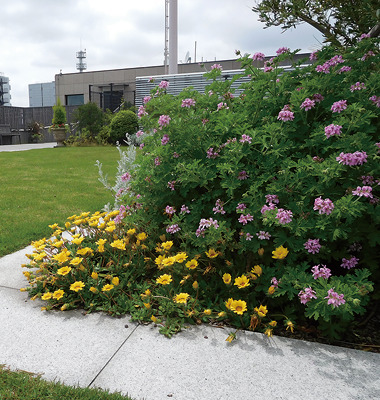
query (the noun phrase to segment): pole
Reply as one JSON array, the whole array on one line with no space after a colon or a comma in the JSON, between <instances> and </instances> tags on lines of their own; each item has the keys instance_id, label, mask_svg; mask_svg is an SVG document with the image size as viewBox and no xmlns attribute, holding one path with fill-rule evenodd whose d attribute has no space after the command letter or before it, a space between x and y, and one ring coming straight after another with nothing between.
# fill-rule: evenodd
<instances>
[{"instance_id":1,"label":"pole","mask_svg":"<svg viewBox=\"0 0 380 400\"><path fill-rule=\"evenodd\" d=\"M169 0L169 74L178 74L178 11L177 0Z\"/></svg>"}]
</instances>

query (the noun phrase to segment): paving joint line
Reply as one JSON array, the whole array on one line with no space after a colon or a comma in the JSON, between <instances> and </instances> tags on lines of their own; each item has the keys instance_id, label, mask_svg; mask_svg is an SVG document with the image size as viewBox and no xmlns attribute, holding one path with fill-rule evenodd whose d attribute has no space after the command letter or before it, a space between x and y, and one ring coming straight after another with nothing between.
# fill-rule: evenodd
<instances>
[{"instance_id":1,"label":"paving joint line","mask_svg":"<svg viewBox=\"0 0 380 400\"><path fill-rule=\"evenodd\" d=\"M117 349L114 353L100 370L95 376L90 383L89 383L87 387L90 388L92 384L93 384L103 371L108 365L128 340L140 325L137 325L122 343Z\"/></svg>"}]
</instances>

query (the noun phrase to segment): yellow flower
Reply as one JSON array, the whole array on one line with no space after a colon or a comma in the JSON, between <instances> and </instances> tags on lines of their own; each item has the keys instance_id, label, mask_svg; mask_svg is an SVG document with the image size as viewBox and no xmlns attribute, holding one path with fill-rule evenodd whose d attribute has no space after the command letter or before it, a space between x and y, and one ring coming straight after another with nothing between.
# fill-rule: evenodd
<instances>
[{"instance_id":1,"label":"yellow flower","mask_svg":"<svg viewBox=\"0 0 380 400\"><path fill-rule=\"evenodd\" d=\"M198 289L199 285L197 281L194 281L192 285L193 289L196 290Z\"/></svg>"},{"instance_id":2,"label":"yellow flower","mask_svg":"<svg viewBox=\"0 0 380 400\"><path fill-rule=\"evenodd\" d=\"M126 250L126 245L124 241L122 240L116 240L110 244L112 246L110 247L116 248L120 250Z\"/></svg>"},{"instance_id":3,"label":"yellow flower","mask_svg":"<svg viewBox=\"0 0 380 400\"><path fill-rule=\"evenodd\" d=\"M186 304L190 295L186 293L180 293L174 297L174 301L177 303L181 303Z\"/></svg>"},{"instance_id":4,"label":"yellow flower","mask_svg":"<svg viewBox=\"0 0 380 400\"><path fill-rule=\"evenodd\" d=\"M97 280L98 278L98 273L94 272L92 272L91 277L93 279Z\"/></svg>"},{"instance_id":5,"label":"yellow flower","mask_svg":"<svg viewBox=\"0 0 380 400\"><path fill-rule=\"evenodd\" d=\"M240 276L242 277L236 277L234 285L235 285L240 289L247 287L250 285L249 279L244 275Z\"/></svg>"},{"instance_id":6,"label":"yellow flower","mask_svg":"<svg viewBox=\"0 0 380 400\"><path fill-rule=\"evenodd\" d=\"M69 260L69 258L70 252L66 251L61 251L61 252L53 256L53 259L57 261L61 264Z\"/></svg>"},{"instance_id":7,"label":"yellow flower","mask_svg":"<svg viewBox=\"0 0 380 400\"><path fill-rule=\"evenodd\" d=\"M69 304L64 304L60 309L61 311L65 311L67 309L68 305Z\"/></svg>"},{"instance_id":8,"label":"yellow flower","mask_svg":"<svg viewBox=\"0 0 380 400\"><path fill-rule=\"evenodd\" d=\"M60 275L64 276L68 274L72 269L71 267L65 266L66 267L61 267L61 268L57 270L57 274Z\"/></svg>"},{"instance_id":9,"label":"yellow flower","mask_svg":"<svg viewBox=\"0 0 380 400\"><path fill-rule=\"evenodd\" d=\"M268 294L271 295L274 293L276 288L274 287L276 286L271 285L273 286L270 286L268 290Z\"/></svg>"},{"instance_id":10,"label":"yellow flower","mask_svg":"<svg viewBox=\"0 0 380 400\"><path fill-rule=\"evenodd\" d=\"M205 309L203 313L206 315L211 315L212 311L211 309Z\"/></svg>"},{"instance_id":11,"label":"yellow flower","mask_svg":"<svg viewBox=\"0 0 380 400\"><path fill-rule=\"evenodd\" d=\"M83 258L79 257L76 257L70 261L70 264L73 265L77 266L78 265L83 261Z\"/></svg>"},{"instance_id":12,"label":"yellow flower","mask_svg":"<svg viewBox=\"0 0 380 400\"><path fill-rule=\"evenodd\" d=\"M166 251L170 250L173 245L173 242L171 241L167 241L163 243L162 242L161 247Z\"/></svg>"},{"instance_id":13,"label":"yellow flower","mask_svg":"<svg viewBox=\"0 0 380 400\"><path fill-rule=\"evenodd\" d=\"M264 252L264 248L260 248L258 251L258 255L261 256L263 256Z\"/></svg>"},{"instance_id":14,"label":"yellow flower","mask_svg":"<svg viewBox=\"0 0 380 400\"><path fill-rule=\"evenodd\" d=\"M232 311L239 315L243 315L244 312L247 311L247 305L245 301L241 300L234 300L231 305L231 307L230 307Z\"/></svg>"},{"instance_id":15,"label":"yellow flower","mask_svg":"<svg viewBox=\"0 0 380 400\"><path fill-rule=\"evenodd\" d=\"M114 277L111 282L113 282L111 283L115 286L118 286L120 282L118 277Z\"/></svg>"},{"instance_id":16,"label":"yellow flower","mask_svg":"<svg viewBox=\"0 0 380 400\"><path fill-rule=\"evenodd\" d=\"M255 307L254 310L260 317L265 317L268 311L267 308L267 306L260 305L260 307Z\"/></svg>"},{"instance_id":17,"label":"yellow flower","mask_svg":"<svg viewBox=\"0 0 380 400\"><path fill-rule=\"evenodd\" d=\"M90 287L90 289L89 290L93 293L95 294L98 293L98 289L94 287Z\"/></svg>"},{"instance_id":18,"label":"yellow flower","mask_svg":"<svg viewBox=\"0 0 380 400\"><path fill-rule=\"evenodd\" d=\"M127 229L127 234L131 236L131 235L135 234L136 230L134 229L129 229L128 231Z\"/></svg>"},{"instance_id":19,"label":"yellow flower","mask_svg":"<svg viewBox=\"0 0 380 400\"><path fill-rule=\"evenodd\" d=\"M98 239L100 240L96 241L96 244L100 246L104 245L107 241L107 239Z\"/></svg>"},{"instance_id":20,"label":"yellow flower","mask_svg":"<svg viewBox=\"0 0 380 400\"><path fill-rule=\"evenodd\" d=\"M226 308L230 310L231 310L231 305L234 300L233 298L229 298L225 303Z\"/></svg>"},{"instance_id":21,"label":"yellow flower","mask_svg":"<svg viewBox=\"0 0 380 400\"><path fill-rule=\"evenodd\" d=\"M255 265L251 271L251 273L258 275L256 276L261 276L262 272L262 268L258 265Z\"/></svg>"},{"instance_id":22,"label":"yellow flower","mask_svg":"<svg viewBox=\"0 0 380 400\"><path fill-rule=\"evenodd\" d=\"M186 253L187 252L181 252L179 253L175 256L175 258L176 262L181 263L185 261L188 257Z\"/></svg>"},{"instance_id":23,"label":"yellow flower","mask_svg":"<svg viewBox=\"0 0 380 400\"><path fill-rule=\"evenodd\" d=\"M65 292L61 289L60 289L58 290L57 290L54 292L52 297L57 300L59 300L64 296Z\"/></svg>"},{"instance_id":24,"label":"yellow flower","mask_svg":"<svg viewBox=\"0 0 380 400\"><path fill-rule=\"evenodd\" d=\"M226 341L230 343L234 340L236 339L236 334L234 333L230 333L226 340Z\"/></svg>"},{"instance_id":25,"label":"yellow flower","mask_svg":"<svg viewBox=\"0 0 380 400\"><path fill-rule=\"evenodd\" d=\"M151 308L151 304L149 303L143 303L146 309L150 309Z\"/></svg>"},{"instance_id":26,"label":"yellow flower","mask_svg":"<svg viewBox=\"0 0 380 400\"><path fill-rule=\"evenodd\" d=\"M88 255L92 255L93 254L93 250L91 248L87 247L80 249L77 250L77 254L84 256Z\"/></svg>"},{"instance_id":27,"label":"yellow flower","mask_svg":"<svg viewBox=\"0 0 380 400\"><path fill-rule=\"evenodd\" d=\"M221 318L226 316L226 313L223 311L218 313L218 317L220 317Z\"/></svg>"},{"instance_id":28,"label":"yellow flower","mask_svg":"<svg viewBox=\"0 0 380 400\"><path fill-rule=\"evenodd\" d=\"M47 225L53 230L55 230L58 226L58 224L56 223L52 225Z\"/></svg>"},{"instance_id":29,"label":"yellow flower","mask_svg":"<svg viewBox=\"0 0 380 400\"><path fill-rule=\"evenodd\" d=\"M54 248L55 247L58 248L62 247L64 243L63 240L60 240L53 243Z\"/></svg>"},{"instance_id":30,"label":"yellow flower","mask_svg":"<svg viewBox=\"0 0 380 400\"><path fill-rule=\"evenodd\" d=\"M224 283L228 285L231 283L231 279L232 279L231 275L229 273L225 273L222 278Z\"/></svg>"},{"instance_id":31,"label":"yellow flower","mask_svg":"<svg viewBox=\"0 0 380 400\"><path fill-rule=\"evenodd\" d=\"M34 241L31 243L34 248L38 248L43 245L45 244L46 240L46 238L44 238L38 241Z\"/></svg>"},{"instance_id":32,"label":"yellow flower","mask_svg":"<svg viewBox=\"0 0 380 400\"><path fill-rule=\"evenodd\" d=\"M205 252L206 256L211 259L217 257L219 253L217 252L212 248L209 249L209 250Z\"/></svg>"},{"instance_id":33,"label":"yellow flower","mask_svg":"<svg viewBox=\"0 0 380 400\"><path fill-rule=\"evenodd\" d=\"M116 226L114 225L113 225L106 227L104 230L107 232L112 233L114 230L115 232Z\"/></svg>"},{"instance_id":34,"label":"yellow flower","mask_svg":"<svg viewBox=\"0 0 380 400\"><path fill-rule=\"evenodd\" d=\"M78 238L74 238L72 241L72 243L77 244L75 245L80 245L85 238L82 236Z\"/></svg>"},{"instance_id":35,"label":"yellow flower","mask_svg":"<svg viewBox=\"0 0 380 400\"><path fill-rule=\"evenodd\" d=\"M294 330L294 324L289 320L286 321L286 326L287 326L286 330L290 329L293 334Z\"/></svg>"},{"instance_id":36,"label":"yellow flower","mask_svg":"<svg viewBox=\"0 0 380 400\"><path fill-rule=\"evenodd\" d=\"M142 232L140 233L136 236L137 240L142 241L146 240L148 236L147 235L145 232Z\"/></svg>"},{"instance_id":37,"label":"yellow flower","mask_svg":"<svg viewBox=\"0 0 380 400\"><path fill-rule=\"evenodd\" d=\"M172 278L171 275L165 274L162 275L156 279L156 283L164 285L168 285L172 282Z\"/></svg>"},{"instance_id":38,"label":"yellow flower","mask_svg":"<svg viewBox=\"0 0 380 400\"><path fill-rule=\"evenodd\" d=\"M288 254L289 252L286 247L285 249L283 246L281 246L272 251L272 258L277 259L284 259Z\"/></svg>"},{"instance_id":39,"label":"yellow flower","mask_svg":"<svg viewBox=\"0 0 380 400\"><path fill-rule=\"evenodd\" d=\"M103 292L112 290L114 287L115 286L111 284L107 284L103 286L102 290Z\"/></svg>"},{"instance_id":40,"label":"yellow flower","mask_svg":"<svg viewBox=\"0 0 380 400\"><path fill-rule=\"evenodd\" d=\"M67 229L71 227L71 224L68 220L65 224L65 228Z\"/></svg>"},{"instance_id":41,"label":"yellow flower","mask_svg":"<svg viewBox=\"0 0 380 400\"><path fill-rule=\"evenodd\" d=\"M33 253L32 256L35 261L40 261L45 257L48 255L44 252L40 252L42 253L37 254L39 253Z\"/></svg>"},{"instance_id":42,"label":"yellow flower","mask_svg":"<svg viewBox=\"0 0 380 400\"><path fill-rule=\"evenodd\" d=\"M82 290L85 285L82 281L77 281L72 284L71 283L70 290L77 292L81 290Z\"/></svg>"},{"instance_id":43,"label":"yellow flower","mask_svg":"<svg viewBox=\"0 0 380 400\"><path fill-rule=\"evenodd\" d=\"M277 326L277 321L273 320L269 323L270 326L275 327Z\"/></svg>"},{"instance_id":44,"label":"yellow flower","mask_svg":"<svg viewBox=\"0 0 380 400\"><path fill-rule=\"evenodd\" d=\"M156 262L157 266L159 269L163 269L165 266L163 262L163 260L166 258L162 255L158 256L155 260L155 264Z\"/></svg>"},{"instance_id":45,"label":"yellow flower","mask_svg":"<svg viewBox=\"0 0 380 400\"><path fill-rule=\"evenodd\" d=\"M269 337L272 337L273 335L273 329L269 328L267 328L264 333L266 335Z\"/></svg>"},{"instance_id":46,"label":"yellow flower","mask_svg":"<svg viewBox=\"0 0 380 400\"><path fill-rule=\"evenodd\" d=\"M193 259L189 261L185 264L187 268L193 270L191 269L195 269L198 265L198 262L194 259Z\"/></svg>"},{"instance_id":47,"label":"yellow flower","mask_svg":"<svg viewBox=\"0 0 380 400\"><path fill-rule=\"evenodd\" d=\"M152 315L150 319L155 323L157 323L157 321L158 321L156 317Z\"/></svg>"},{"instance_id":48,"label":"yellow flower","mask_svg":"<svg viewBox=\"0 0 380 400\"><path fill-rule=\"evenodd\" d=\"M41 295L41 299L44 300L48 300L52 298L53 294L50 292L46 292L42 297Z\"/></svg>"},{"instance_id":49,"label":"yellow flower","mask_svg":"<svg viewBox=\"0 0 380 400\"><path fill-rule=\"evenodd\" d=\"M170 257L164 258L162 261L162 265L163 263L164 267L170 266L174 264L176 260L177 259L173 256L174 257Z\"/></svg>"}]
</instances>

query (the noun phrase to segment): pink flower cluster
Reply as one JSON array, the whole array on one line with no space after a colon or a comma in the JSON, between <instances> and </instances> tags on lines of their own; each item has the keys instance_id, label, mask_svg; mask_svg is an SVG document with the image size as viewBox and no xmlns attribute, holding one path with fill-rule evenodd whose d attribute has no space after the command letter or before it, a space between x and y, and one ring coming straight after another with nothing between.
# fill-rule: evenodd
<instances>
[{"instance_id":1,"label":"pink flower cluster","mask_svg":"<svg viewBox=\"0 0 380 400\"><path fill-rule=\"evenodd\" d=\"M131 178L131 174L128 172L124 173L121 177L121 180L124 182L128 182Z\"/></svg>"},{"instance_id":2,"label":"pink flower cluster","mask_svg":"<svg viewBox=\"0 0 380 400\"><path fill-rule=\"evenodd\" d=\"M343 258L342 259L341 267L348 269L350 269L356 267L359 261L359 259L354 256L351 256L349 259Z\"/></svg>"},{"instance_id":3,"label":"pink flower cluster","mask_svg":"<svg viewBox=\"0 0 380 400\"><path fill-rule=\"evenodd\" d=\"M298 295L302 304L306 304L308 302L312 299L317 299L316 292L310 287L300 291Z\"/></svg>"},{"instance_id":4,"label":"pink flower cluster","mask_svg":"<svg viewBox=\"0 0 380 400\"><path fill-rule=\"evenodd\" d=\"M312 267L313 278L316 279L320 278L327 279L331 276L331 270L324 265L320 268L320 265L316 265Z\"/></svg>"},{"instance_id":5,"label":"pink flower cluster","mask_svg":"<svg viewBox=\"0 0 380 400\"><path fill-rule=\"evenodd\" d=\"M357 90L362 90L366 89L366 87L364 83L360 82L357 82L353 85L351 85L350 90L352 92L356 91Z\"/></svg>"},{"instance_id":6,"label":"pink flower cluster","mask_svg":"<svg viewBox=\"0 0 380 400\"><path fill-rule=\"evenodd\" d=\"M333 203L329 198L325 199L322 199L320 195L319 197L315 199L313 209L319 212L319 214L323 214L330 215L334 208L334 204Z\"/></svg>"},{"instance_id":7,"label":"pink flower cluster","mask_svg":"<svg viewBox=\"0 0 380 400\"><path fill-rule=\"evenodd\" d=\"M161 163L160 158L158 157L156 157L154 161L155 166L159 166Z\"/></svg>"},{"instance_id":8,"label":"pink flower cluster","mask_svg":"<svg viewBox=\"0 0 380 400\"><path fill-rule=\"evenodd\" d=\"M276 52L277 55L280 55L290 51L290 49L286 47L283 47L279 48Z\"/></svg>"},{"instance_id":9,"label":"pink flower cluster","mask_svg":"<svg viewBox=\"0 0 380 400\"><path fill-rule=\"evenodd\" d=\"M357 151L353 153L340 153L340 154L336 159L340 164L352 166L361 165L367 162L367 156L366 152L363 152Z\"/></svg>"},{"instance_id":10,"label":"pink flower cluster","mask_svg":"<svg viewBox=\"0 0 380 400\"><path fill-rule=\"evenodd\" d=\"M141 130L140 130L136 132L136 136L139 137L143 136L144 134L145 133Z\"/></svg>"},{"instance_id":11,"label":"pink flower cluster","mask_svg":"<svg viewBox=\"0 0 380 400\"><path fill-rule=\"evenodd\" d=\"M160 129L162 129L164 127L168 126L171 119L168 115L162 115L159 117L158 124L160 125Z\"/></svg>"},{"instance_id":12,"label":"pink flower cluster","mask_svg":"<svg viewBox=\"0 0 380 400\"><path fill-rule=\"evenodd\" d=\"M310 99L311 98L306 98L300 106L300 108L305 110L306 111L307 111L315 107L315 101Z\"/></svg>"},{"instance_id":13,"label":"pink flower cluster","mask_svg":"<svg viewBox=\"0 0 380 400\"><path fill-rule=\"evenodd\" d=\"M168 144L170 140L169 135L165 134L164 134L161 140L161 144L164 145Z\"/></svg>"},{"instance_id":14,"label":"pink flower cluster","mask_svg":"<svg viewBox=\"0 0 380 400\"><path fill-rule=\"evenodd\" d=\"M324 298L329 300L328 301L327 304L333 306L333 308L335 308L341 305L345 304L346 301L344 299L344 294L339 294L333 290L335 289L333 288L332 288L328 290L327 294L329 294Z\"/></svg>"},{"instance_id":15,"label":"pink flower cluster","mask_svg":"<svg viewBox=\"0 0 380 400\"><path fill-rule=\"evenodd\" d=\"M277 119L282 121L284 122L288 121L292 121L294 118L294 113L290 111L290 109L288 105L285 105L283 109L279 112Z\"/></svg>"},{"instance_id":16,"label":"pink flower cluster","mask_svg":"<svg viewBox=\"0 0 380 400\"><path fill-rule=\"evenodd\" d=\"M169 188L173 191L175 191L175 187L176 181L169 181L167 184L168 188Z\"/></svg>"},{"instance_id":17,"label":"pink flower cluster","mask_svg":"<svg viewBox=\"0 0 380 400\"><path fill-rule=\"evenodd\" d=\"M368 58L376 55L375 54L374 52L370 50L371 51L367 51L369 52L365 53L361 59L361 61L366 61L367 59Z\"/></svg>"},{"instance_id":18,"label":"pink flower cluster","mask_svg":"<svg viewBox=\"0 0 380 400\"><path fill-rule=\"evenodd\" d=\"M140 106L138 110L138 117L141 118L146 115L148 115L144 106Z\"/></svg>"},{"instance_id":19,"label":"pink flower cluster","mask_svg":"<svg viewBox=\"0 0 380 400\"><path fill-rule=\"evenodd\" d=\"M313 61L317 60L317 51L315 51L311 53L309 57L310 62L311 61Z\"/></svg>"},{"instance_id":20,"label":"pink flower cluster","mask_svg":"<svg viewBox=\"0 0 380 400\"><path fill-rule=\"evenodd\" d=\"M226 103L222 102L220 102L219 104L218 102L217 109L218 111L222 109L229 109L229 108Z\"/></svg>"},{"instance_id":21,"label":"pink flower cluster","mask_svg":"<svg viewBox=\"0 0 380 400\"><path fill-rule=\"evenodd\" d=\"M344 66L340 68L337 72L339 74L344 73L342 72L347 72L351 71L352 68L348 66Z\"/></svg>"},{"instance_id":22,"label":"pink flower cluster","mask_svg":"<svg viewBox=\"0 0 380 400\"><path fill-rule=\"evenodd\" d=\"M190 98L189 98L182 100L182 102L181 107L186 108L190 108L191 106L195 106L196 103L194 99Z\"/></svg>"},{"instance_id":23,"label":"pink flower cluster","mask_svg":"<svg viewBox=\"0 0 380 400\"><path fill-rule=\"evenodd\" d=\"M175 224L167 226L166 231L167 233L172 234L173 234L181 230L181 229L178 224Z\"/></svg>"},{"instance_id":24,"label":"pink flower cluster","mask_svg":"<svg viewBox=\"0 0 380 400\"><path fill-rule=\"evenodd\" d=\"M331 111L334 112L340 113L341 112L347 108L347 100L340 100L338 101L333 103L332 108L331 106Z\"/></svg>"},{"instance_id":25,"label":"pink flower cluster","mask_svg":"<svg viewBox=\"0 0 380 400\"><path fill-rule=\"evenodd\" d=\"M214 152L214 148L212 147L208 149L206 153L208 155L205 157L212 159L214 159L218 157L219 156L219 152L217 151Z\"/></svg>"},{"instance_id":26,"label":"pink flower cluster","mask_svg":"<svg viewBox=\"0 0 380 400\"><path fill-rule=\"evenodd\" d=\"M251 235L248 231L246 234L246 237L245 237L247 241L251 241L253 237L253 235Z\"/></svg>"},{"instance_id":27,"label":"pink flower cluster","mask_svg":"<svg viewBox=\"0 0 380 400\"><path fill-rule=\"evenodd\" d=\"M366 38L370 38L370 34L363 33L359 38L358 41L359 42Z\"/></svg>"},{"instance_id":28,"label":"pink flower cluster","mask_svg":"<svg viewBox=\"0 0 380 400\"><path fill-rule=\"evenodd\" d=\"M380 96L378 97L375 95L372 96L368 99L373 102L374 105L376 105L376 107L380 108Z\"/></svg>"},{"instance_id":29,"label":"pink flower cluster","mask_svg":"<svg viewBox=\"0 0 380 400\"><path fill-rule=\"evenodd\" d=\"M280 208L280 209L277 210L276 218L280 224L286 224L291 222L293 216L292 211Z\"/></svg>"},{"instance_id":30,"label":"pink flower cluster","mask_svg":"<svg viewBox=\"0 0 380 400\"><path fill-rule=\"evenodd\" d=\"M119 209L119 213L114 219L115 224L120 224L126 215L126 209L124 205L121 205Z\"/></svg>"},{"instance_id":31,"label":"pink flower cluster","mask_svg":"<svg viewBox=\"0 0 380 400\"><path fill-rule=\"evenodd\" d=\"M324 96L320 95L322 94L317 93L313 95L312 100L313 100L318 103L324 100Z\"/></svg>"},{"instance_id":32,"label":"pink flower cluster","mask_svg":"<svg viewBox=\"0 0 380 400\"><path fill-rule=\"evenodd\" d=\"M172 216L176 211L175 207L173 206L171 206L167 205L165 209L165 213L170 216Z\"/></svg>"},{"instance_id":33,"label":"pink flower cluster","mask_svg":"<svg viewBox=\"0 0 380 400\"><path fill-rule=\"evenodd\" d=\"M249 135L243 134L240 140L241 143L247 143L251 144L251 142L252 138Z\"/></svg>"},{"instance_id":34,"label":"pink flower cluster","mask_svg":"<svg viewBox=\"0 0 380 400\"><path fill-rule=\"evenodd\" d=\"M222 70L222 66L219 64L215 64L211 66L211 70L215 70L214 69L222 71L220 70Z\"/></svg>"},{"instance_id":35,"label":"pink flower cluster","mask_svg":"<svg viewBox=\"0 0 380 400\"><path fill-rule=\"evenodd\" d=\"M319 239L308 239L308 241L304 243L304 246L306 250L310 253L314 254L319 253L321 246L319 242Z\"/></svg>"},{"instance_id":36,"label":"pink flower cluster","mask_svg":"<svg viewBox=\"0 0 380 400\"><path fill-rule=\"evenodd\" d=\"M224 203L219 199L217 199L215 206L213 209L214 214L215 214L219 213L223 215L224 214L226 213L224 209L223 208Z\"/></svg>"},{"instance_id":37,"label":"pink flower cluster","mask_svg":"<svg viewBox=\"0 0 380 400\"><path fill-rule=\"evenodd\" d=\"M238 180L245 180L249 178L249 176L245 170L241 171L240 171L237 177Z\"/></svg>"},{"instance_id":38,"label":"pink flower cluster","mask_svg":"<svg viewBox=\"0 0 380 400\"><path fill-rule=\"evenodd\" d=\"M258 239L263 240L269 240L271 236L269 233L270 232L263 231L259 231L259 232L255 234L257 235Z\"/></svg>"},{"instance_id":39,"label":"pink flower cluster","mask_svg":"<svg viewBox=\"0 0 380 400\"><path fill-rule=\"evenodd\" d=\"M272 203L277 204L279 203L279 200L277 195L273 195L269 194L267 195L265 195L266 201L267 203L272 204Z\"/></svg>"},{"instance_id":40,"label":"pink flower cluster","mask_svg":"<svg viewBox=\"0 0 380 400\"><path fill-rule=\"evenodd\" d=\"M325 134L327 138L331 137L332 136L341 135L341 132L342 126L333 124L329 124L331 125L326 126L324 130L325 130Z\"/></svg>"},{"instance_id":41,"label":"pink flower cluster","mask_svg":"<svg viewBox=\"0 0 380 400\"><path fill-rule=\"evenodd\" d=\"M362 180L362 184L365 185L373 185L375 181L374 182L374 177L369 175L370 176L361 176L360 179Z\"/></svg>"},{"instance_id":42,"label":"pink flower cluster","mask_svg":"<svg viewBox=\"0 0 380 400\"><path fill-rule=\"evenodd\" d=\"M363 187L358 186L355 190L352 191L352 194L360 197L373 198L372 189L372 187L370 186L361 186Z\"/></svg>"},{"instance_id":43,"label":"pink flower cluster","mask_svg":"<svg viewBox=\"0 0 380 400\"><path fill-rule=\"evenodd\" d=\"M260 60L258 61L263 61L265 57L266 56L262 53L260 52L258 52L254 54L253 55L252 57L253 61Z\"/></svg>"},{"instance_id":44,"label":"pink flower cluster","mask_svg":"<svg viewBox=\"0 0 380 400\"><path fill-rule=\"evenodd\" d=\"M197 228L196 235L197 237L202 236L203 238L205 234L205 230L211 227L212 226L216 229L220 228L219 227L218 221L211 218L207 219L201 219L199 225L198 230Z\"/></svg>"},{"instance_id":45,"label":"pink flower cluster","mask_svg":"<svg viewBox=\"0 0 380 400\"><path fill-rule=\"evenodd\" d=\"M158 86L159 86L160 89L167 89L169 86L169 82L165 80L164 80L160 82Z\"/></svg>"},{"instance_id":46,"label":"pink flower cluster","mask_svg":"<svg viewBox=\"0 0 380 400\"><path fill-rule=\"evenodd\" d=\"M150 96L145 96L143 99L143 103L146 104L153 98Z\"/></svg>"},{"instance_id":47,"label":"pink flower cluster","mask_svg":"<svg viewBox=\"0 0 380 400\"><path fill-rule=\"evenodd\" d=\"M326 74L329 73L330 73L330 68L331 68L340 63L343 63L344 61L344 60L341 55L337 55L327 61L322 65L318 65L315 70L318 72L322 72Z\"/></svg>"},{"instance_id":48,"label":"pink flower cluster","mask_svg":"<svg viewBox=\"0 0 380 400\"><path fill-rule=\"evenodd\" d=\"M180 214L189 214L190 212L189 208L185 205L182 205L181 207Z\"/></svg>"},{"instance_id":49,"label":"pink flower cluster","mask_svg":"<svg viewBox=\"0 0 380 400\"><path fill-rule=\"evenodd\" d=\"M245 209L246 209L246 205L243 203L238 203L237 208L236 206L236 211L241 211Z\"/></svg>"},{"instance_id":50,"label":"pink flower cluster","mask_svg":"<svg viewBox=\"0 0 380 400\"><path fill-rule=\"evenodd\" d=\"M245 215L241 214L238 220L238 221L244 225L245 225L249 222L253 221L253 216L249 214Z\"/></svg>"}]
</instances>

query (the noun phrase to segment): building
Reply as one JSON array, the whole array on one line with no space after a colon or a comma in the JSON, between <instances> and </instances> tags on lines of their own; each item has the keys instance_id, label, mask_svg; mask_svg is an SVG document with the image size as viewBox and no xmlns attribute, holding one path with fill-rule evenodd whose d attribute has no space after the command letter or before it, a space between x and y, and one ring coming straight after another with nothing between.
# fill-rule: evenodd
<instances>
[{"instance_id":1,"label":"building","mask_svg":"<svg viewBox=\"0 0 380 400\"><path fill-rule=\"evenodd\" d=\"M11 106L11 97L10 93L11 87L9 83L9 78L5 76L1 71L0 73L0 106Z\"/></svg>"},{"instance_id":2,"label":"building","mask_svg":"<svg viewBox=\"0 0 380 400\"><path fill-rule=\"evenodd\" d=\"M28 85L29 91L29 107L38 107L51 106L55 105L56 96L55 93L55 81L51 82L43 83L30 84Z\"/></svg>"},{"instance_id":3,"label":"building","mask_svg":"<svg viewBox=\"0 0 380 400\"><path fill-rule=\"evenodd\" d=\"M221 60L211 62L178 64L178 74L174 75L165 75L165 65L97 71L89 71L77 73L59 74L55 76L55 81L56 97L59 97L63 105L77 105L84 104L90 101L95 102L101 108L105 110L109 108L112 112L119 107L122 99L134 105L140 105L144 94L149 92L152 85L149 81L149 77L155 77L156 85L158 79L166 79L170 81L170 93L173 89L173 94L180 89L187 86L193 86L198 90L202 91L205 85L203 81L200 87L196 87L195 83L200 81L203 73L210 70L213 64L218 64L222 65L224 78L228 79L230 75L239 72L241 68L240 62L233 60ZM309 54L299 54L295 56L295 61L302 59L308 58ZM255 66L262 67L265 61L255 61ZM290 63L285 62L281 65L290 65Z\"/></svg>"}]
</instances>

